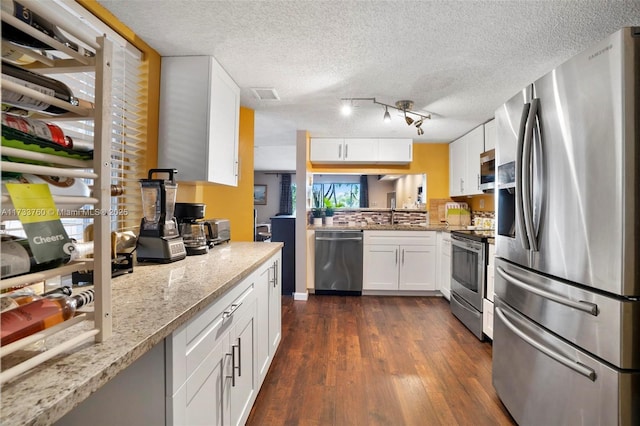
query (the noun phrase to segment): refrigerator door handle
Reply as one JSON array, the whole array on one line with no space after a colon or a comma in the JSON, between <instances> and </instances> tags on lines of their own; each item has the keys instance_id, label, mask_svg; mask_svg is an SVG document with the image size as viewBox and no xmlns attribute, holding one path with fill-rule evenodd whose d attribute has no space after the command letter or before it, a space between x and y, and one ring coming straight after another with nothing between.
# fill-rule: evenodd
<instances>
[{"instance_id":1,"label":"refrigerator door handle","mask_svg":"<svg viewBox=\"0 0 640 426\"><path fill-rule=\"evenodd\" d=\"M532 191L531 184L532 155L533 151L533 135L539 104L539 99L535 98L531 100L531 105L529 111L524 134L522 161L522 204L525 230L530 250L534 251L538 251L538 246L533 223Z\"/></svg>"},{"instance_id":2,"label":"refrigerator door handle","mask_svg":"<svg viewBox=\"0 0 640 426\"><path fill-rule=\"evenodd\" d=\"M529 103L525 103L523 107L518 134L516 160L516 180L515 184L516 198L516 227L517 225L516 235L520 235L522 245L525 250L530 250L529 241L526 232L524 219L523 200L523 184L522 180L523 174L523 148L525 136L525 130L531 105Z\"/></svg>"},{"instance_id":3,"label":"refrigerator door handle","mask_svg":"<svg viewBox=\"0 0 640 426\"><path fill-rule=\"evenodd\" d=\"M515 277L506 272L502 267L498 266L495 268L499 275L510 283L526 291L537 295L544 298L581 311L597 317L599 312L598 305L589 302L581 301L575 301L542 289L538 288Z\"/></svg>"},{"instance_id":4,"label":"refrigerator door handle","mask_svg":"<svg viewBox=\"0 0 640 426\"><path fill-rule=\"evenodd\" d=\"M562 354L558 353L552 349L535 340L520 329L510 321L500 307L496 307L494 311L498 318L515 334L534 348L550 357L556 361L595 382L596 378L596 374L593 369L581 363L571 359Z\"/></svg>"}]
</instances>

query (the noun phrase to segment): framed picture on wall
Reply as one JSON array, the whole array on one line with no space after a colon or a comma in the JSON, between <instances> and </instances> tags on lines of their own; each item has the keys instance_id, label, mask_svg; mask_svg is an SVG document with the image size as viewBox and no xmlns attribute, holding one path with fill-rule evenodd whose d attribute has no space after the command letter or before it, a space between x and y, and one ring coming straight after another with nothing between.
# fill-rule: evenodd
<instances>
[{"instance_id":1,"label":"framed picture on wall","mask_svg":"<svg viewBox=\"0 0 640 426\"><path fill-rule=\"evenodd\" d=\"M267 203L267 185L255 184L254 187L254 205L266 205Z\"/></svg>"}]
</instances>

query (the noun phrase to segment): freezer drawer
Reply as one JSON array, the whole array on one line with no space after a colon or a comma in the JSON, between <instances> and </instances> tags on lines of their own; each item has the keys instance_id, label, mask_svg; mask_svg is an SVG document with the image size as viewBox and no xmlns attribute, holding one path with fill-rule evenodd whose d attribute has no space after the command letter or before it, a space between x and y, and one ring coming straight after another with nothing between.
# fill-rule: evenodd
<instances>
[{"instance_id":1,"label":"freezer drawer","mask_svg":"<svg viewBox=\"0 0 640 426\"><path fill-rule=\"evenodd\" d=\"M501 400L519 425L640 425L640 372L624 372L608 365L555 336L509 307L500 298L496 297L493 350L493 384Z\"/></svg>"},{"instance_id":2,"label":"freezer drawer","mask_svg":"<svg viewBox=\"0 0 640 426\"><path fill-rule=\"evenodd\" d=\"M494 293L509 305L539 324L598 357L620 368L640 370L640 333L633 330L640 322L640 302L618 297L608 296L603 293L598 293L547 277L514 265L497 257L495 261L495 270Z\"/></svg>"}]
</instances>

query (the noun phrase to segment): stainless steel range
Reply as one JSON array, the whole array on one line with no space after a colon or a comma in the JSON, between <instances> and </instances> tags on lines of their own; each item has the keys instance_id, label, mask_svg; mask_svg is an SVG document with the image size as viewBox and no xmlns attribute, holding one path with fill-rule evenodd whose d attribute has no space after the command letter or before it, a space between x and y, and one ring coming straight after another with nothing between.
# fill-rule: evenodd
<instances>
[{"instance_id":1,"label":"stainless steel range","mask_svg":"<svg viewBox=\"0 0 640 426\"><path fill-rule=\"evenodd\" d=\"M488 238L493 235L491 231L482 231L462 230L450 232L452 236L451 245L451 272L452 276L451 285L451 296L450 305L453 314L464 323L469 330L481 340L483 340L482 325L482 314L483 300L486 289L486 278L488 243Z\"/></svg>"}]
</instances>

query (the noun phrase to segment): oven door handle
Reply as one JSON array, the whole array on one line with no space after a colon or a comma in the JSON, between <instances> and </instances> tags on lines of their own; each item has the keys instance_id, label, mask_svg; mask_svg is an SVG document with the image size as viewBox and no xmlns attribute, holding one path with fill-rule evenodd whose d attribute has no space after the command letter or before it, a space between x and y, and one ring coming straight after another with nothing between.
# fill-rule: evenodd
<instances>
[{"instance_id":1,"label":"oven door handle","mask_svg":"<svg viewBox=\"0 0 640 426\"><path fill-rule=\"evenodd\" d=\"M476 242L470 242L466 239L452 235L452 244L465 249L478 253L482 253L482 243L473 244Z\"/></svg>"},{"instance_id":2,"label":"oven door handle","mask_svg":"<svg viewBox=\"0 0 640 426\"><path fill-rule=\"evenodd\" d=\"M512 284L526 291L547 299L584 312L594 316L598 316L598 305L584 301L575 301L566 297L538 288L515 277L506 272L502 267L496 265L496 270L500 276Z\"/></svg>"},{"instance_id":3,"label":"oven door handle","mask_svg":"<svg viewBox=\"0 0 640 426\"><path fill-rule=\"evenodd\" d=\"M527 343L539 351L545 354L561 364L569 368L586 377L592 381L596 381L596 374L593 369L579 362L573 360L564 355L559 353L535 340L520 329L510 321L500 307L496 307L494 311L499 319L502 321L507 328Z\"/></svg>"}]
</instances>

